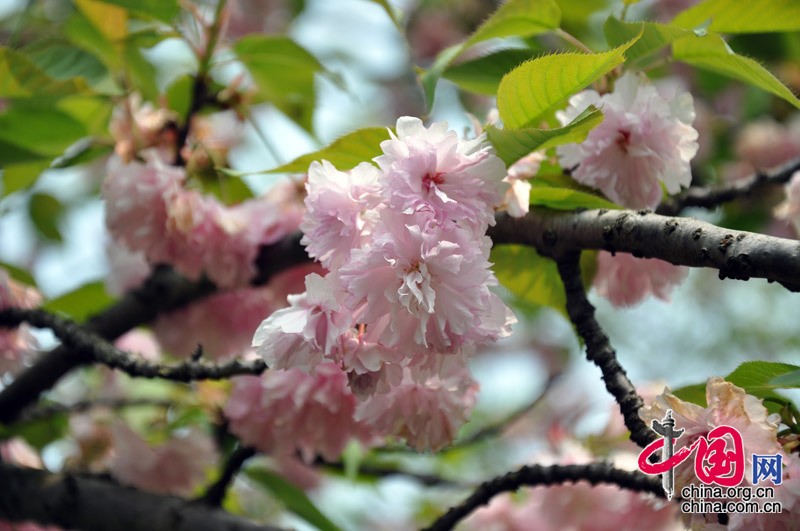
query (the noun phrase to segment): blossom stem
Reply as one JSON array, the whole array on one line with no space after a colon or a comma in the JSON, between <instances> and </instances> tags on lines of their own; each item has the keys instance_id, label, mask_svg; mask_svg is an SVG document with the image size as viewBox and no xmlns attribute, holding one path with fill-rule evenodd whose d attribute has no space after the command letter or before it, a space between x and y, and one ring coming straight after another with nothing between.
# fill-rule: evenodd
<instances>
[{"instance_id":1,"label":"blossom stem","mask_svg":"<svg viewBox=\"0 0 800 531\"><path fill-rule=\"evenodd\" d=\"M560 28L559 28L554 32L564 40L574 46L578 49L586 53L594 53L593 50L577 38L568 32Z\"/></svg>"},{"instance_id":2,"label":"blossom stem","mask_svg":"<svg viewBox=\"0 0 800 531\"><path fill-rule=\"evenodd\" d=\"M495 496L504 492L513 492L524 486L548 486L585 481L593 485L604 483L615 485L627 490L652 494L659 497L664 496L659 478L647 476L639 472L628 471L615 468L609 463L592 463L581 465L553 465L549 466L535 465L524 466L518 470L483 483L465 501L449 510L430 525L425 531L447 531L453 529L457 523L481 506L486 504Z\"/></svg>"}]
</instances>

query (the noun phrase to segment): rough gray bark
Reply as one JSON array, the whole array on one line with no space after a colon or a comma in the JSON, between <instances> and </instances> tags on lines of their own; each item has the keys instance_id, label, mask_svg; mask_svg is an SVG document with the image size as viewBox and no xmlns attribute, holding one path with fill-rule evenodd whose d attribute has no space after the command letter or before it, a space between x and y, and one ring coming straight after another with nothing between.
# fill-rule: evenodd
<instances>
[{"instance_id":1,"label":"rough gray bark","mask_svg":"<svg viewBox=\"0 0 800 531\"><path fill-rule=\"evenodd\" d=\"M574 251L594 249L629 253L637 257L656 258L678 265L719 269L719 277L746 280L753 278L762 278L780 283L792 291L800 291L800 242L750 232L727 229L692 218L678 218L659 215L649 211L611 210L588 210L580 212L557 212L535 209L523 218L513 218L505 214L497 216L497 224L488 231L495 244L510 243L531 245L547 256L556 257Z\"/></svg>"},{"instance_id":2,"label":"rough gray bark","mask_svg":"<svg viewBox=\"0 0 800 531\"><path fill-rule=\"evenodd\" d=\"M60 526L66 529L89 529L97 531L280 531L275 527L259 525L202 503L194 503L175 497L150 494L100 479L66 474L53 474L39 470L20 468L0 463L0 518L14 522L31 521Z\"/></svg>"}]
</instances>

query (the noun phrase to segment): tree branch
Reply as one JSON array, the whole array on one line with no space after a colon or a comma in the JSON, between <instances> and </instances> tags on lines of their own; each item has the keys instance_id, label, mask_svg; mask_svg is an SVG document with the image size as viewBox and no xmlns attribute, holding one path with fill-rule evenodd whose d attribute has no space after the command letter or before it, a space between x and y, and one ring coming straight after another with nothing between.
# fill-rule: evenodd
<instances>
[{"instance_id":1,"label":"tree branch","mask_svg":"<svg viewBox=\"0 0 800 531\"><path fill-rule=\"evenodd\" d=\"M558 270L565 287L568 315L585 343L587 358L600 368L606 388L618 404L626 426L631 433L631 439L641 447L645 447L657 437L639 417L639 411L644 403L621 365L616 358L616 353L606 335L595 318L595 309L588 300L585 293L579 265L579 252L571 252L557 260Z\"/></svg>"},{"instance_id":2,"label":"tree branch","mask_svg":"<svg viewBox=\"0 0 800 531\"><path fill-rule=\"evenodd\" d=\"M615 468L609 463L592 463L584 465L556 465L548 466L536 465L524 466L520 469L481 484L464 502L452 508L430 525L425 531L444 531L451 530L461 520L481 506L487 504L494 496L504 492L515 491L523 486L547 486L585 481L593 485L604 483L616 485L623 489L650 494L663 498L664 495L659 478L647 476L639 472L633 472Z\"/></svg>"},{"instance_id":3,"label":"tree branch","mask_svg":"<svg viewBox=\"0 0 800 531\"><path fill-rule=\"evenodd\" d=\"M149 362L143 359L137 359L130 354L118 349L95 334L86 331L74 322L41 310L7 308L0 311L0 327L16 327L24 321L35 327L51 329L64 346L81 358L86 363L99 363L124 372L133 377L156 378L185 382L204 379L223 379L242 374L260 375L267 367L262 359L251 361L232 360L223 364L213 364L191 359L177 365L169 366Z\"/></svg>"},{"instance_id":4,"label":"tree branch","mask_svg":"<svg viewBox=\"0 0 800 531\"><path fill-rule=\"evenodd\" d=\"M739 180L728 185L713 187L691 187L679 194L664 201L657 209L657 213L665 215L677 215L684 209L688 207L715 208L723 203L751 195L757 190L765 185L786 183L796 171L800 171L800 159L796 159L786 164L767 172L760 171L748 178Z\"/></svg>"},{"instance_id":5,"label":"tree branch","mask_svg":"<svg viewBox=\"0 0 800 531\"><path fill-rule=\"evenodd\" d=\"M112 398L108 399L83 400L70 404L52 403L43 405L29 410L18 419L23 422L35 421L49 418L61 414L81 413L96 408L107 408L113 410L128 408L147 407L168 408L176 403L172 400L166 400L150 398Z\"/></svg>"},{"instance_id":6,"label":"tree branch","mask_svg":"<svg viewBox=\"0 0 800 531\"><path fill-rule=\"evenodd\" d=\"M180 498L147 493L96 478L65 474L53 474L40 470L20 468L0 463L0 517L13 522L30 521L61 526L66 529L90 529L94 531L117 531L121 529L128 531L279 531L275 527L259 525L207 505L189 502Z\"/></svg>"},{"instance_id":7,"label":"tree branch","mask_svg":"<svg viewBox=\"0 0 800 531\"><path fill-rule=\"evenodd\" d=\"M495 244L509 243L535 246L544 255L558 257L570 252L586 249L604 249L611 252L626 252L638 257L661 259L677 265L718 268L720 278L747 280L751 278L762 278L780 283L792 291L800 291L800 241L723 228L692 218L677 218L659 215L648 211L610 210L589 210L578 212L556 212L534 208L524 218L513 218L505 214L497 215L497 224L487 232Z\"/></svg>"},{"instance_id":8,"label":"tree branch","mask_svg":"<svg viewBox=\"0 0 800 531\"><path fill-rule=\"evenodd\" d=\"M210 295L216 291L216 286L205 278L192 282L166 266L157 267L141 287L128 293L115 303L89 320L82 327L109 341L113 341L133 328L151 322L159 315L185 306ZM62 346L45 354L31 367L17 376L14 381L0 392L0 423L9 423L14 421L24 409L37 400L41 393L53 387L57 381L73 369L90 362L79 353ZM276 274L290 267L311 261L300 243L300 234L293 234L272 245L262 246L256 259L257 275L252 281L253 286L264 285Z\"/></svg>"},{"instance_id":9,"label":"tree branch","mask_svg":"<svg viewBox=\"0 0 800 531\"><path fill-rule=\"evenodd\" d=\"M220 507L226 495L227 490L246 461L256 455L257 451L252 447L240 447L233 451L223 465L220 476L217 481L210 485L205 494L198 498L198 501L213 507Z\"/></svg>"}]
</instances>

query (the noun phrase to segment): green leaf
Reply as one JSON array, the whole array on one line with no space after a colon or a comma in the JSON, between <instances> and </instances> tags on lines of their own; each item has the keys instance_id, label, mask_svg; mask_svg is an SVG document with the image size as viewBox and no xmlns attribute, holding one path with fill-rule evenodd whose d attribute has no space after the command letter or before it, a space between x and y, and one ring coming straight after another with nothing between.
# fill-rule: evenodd
<instances>
[{"instance_id":1,"label":"green leaf","mask_svg":"<svg viewBox=\"0 0 800 531\"><path fill-rule=\"evenodd\" d=\"M11 278L26 285L36 287L36 282L31 273L26 270L8 263L6 262L0 262L0 268L5 270Z\"/></svg>"},{"instance_id":2,"label":"green leaf","mask_svg":"<svg viewBox=\"0 0 800 531\"><path fill-rule=\"evenodd\" d=\"M689 28L693 28L710 20L710 30L722 33L755 33L800 31L800 3L796 0L706 0L678 14L672 24Z\"/></svg>"},{"instance_id":3,"label":"green leaf","mask_svg":"<svg viewBox=\"0 0 800 531\"><path fill-rule=\"evenodd\" d=\"M186 120L190 108L194 79L189 75L184 75L179 77L167 88L166 93L167 106L178 114L182 120Z\"/></svg>"},{"instance_id":4,"label":"green leaf","mask_svg":"<svg viewBox=\"0 0 800 531\"><path fill-rule=\"evenodd\" d=\"M167 23L170 23L177 15L179 11L177 0L101 0L102 2L126 8L130 12Z\"/></svg>"},{"instance_id":5,"label":"green leaf","mask_svg":"<svg viewBox=\"0 0 800 531\"><path fill-rule=\"evenodd\" d=\"M703 407L707 407L706 392L706 383L702 383L685 386L672 391L675 396L684 401L699 405Z\"/></svg>"},{"instance_id":6,"label":"green leaf","mask_svg":"<svg viewBox=\"0 0 800 531\"><path fill-rule=\"evenodd\" d=\"M123 47L122 54L123 67L130 77L133 84L146 100L154 101L158 100L160 94L156 81L157 75L157 71L154 65L147 60L139 48L134 42L126 41Z\"/></svg>"},{"instance_id":7,"label":"green leaf","mask_svg":"<svg viewBox=\"0 0 800 531\"><path fill-rule=\"evenodd\" d=\"M56 413L54 415L39 419L20 422L10 427L4 426L0 426L0 440L16 437L21 437L34 448L39 451L52 442L63 438L67 433L69 426L69 416L65 413Z\"/></svg>"},{"instance_id":8,"label":"green leaf","mask_svg":"<svg viewBox=\"0 0 800 531\"><path fill-rule=\"evenodd\" d=\"M291 484L275 473L261 468L248 468L244 472L250 479L268 491L285 505L287 509L322 531L339 531L338 527L319 511L303 491Z\"/></svg>"},{"instance_id":9,"label":"green leaf","mask_svg":"<svg viewBox=\"0 0 800 531\"><path fill-rule=\"evenodd\" d=\"M61 242L63 239L58 226L60 219L64 213L65 209L61 202L53 196L42 193L35 193L30 197L29 206L29 212L30 218L38 233L47 239L52 241Z\"/></svg>"},{"instance_id":10,"label":"green leaf","mask_svg":"<svg viewBox=\"0 0 800 531\"><path fill-rule=\"evenodd\" d=\"M72 146L63 156L59 157L53 161L51 167L61 169L86 164L113 153L113 146L105 144L98 144L87 138L86 142L82 142L75 146Z\"/></svg>"},{"instance_id":11,"label":"green leaf","mask_svg":"<svg viewBox=\"0 0 800 531\"><path fill-rule=\"evenodd\" d=\"M58 98L69 95L88 91L85 83L79 79L73 79L65 81L57 81L47 75L29 59L19 52L0 46L0 98L23 98L32 96Z\"/></svg>"},{"instance_id":12,"label":"green leaf","mask_svg":"<svg viewBox=\"0 0 800 531\"><path fill-rule=\"evenodd\" d=\"M779 388L800 388L800 368L797 370L786 373L776 377L769 381L769 385Z\"/></svg>"},{"instance_id":13,"label":"green leaf","mask_svg":"<svg viewBox=\"0 0 800 531\"><path fill-rule=\"evenodd\" d=\"M491 53L482 57L451 66L444 73L444 77L458 85L462 88L469 91L492 96L496 94L502 77L517 66L533 57L534 52L526 49L507 49Z\"/></svg>"},{"instance_id":14,"label":"green leaf","mask_svg":"<svg viewBox=\"0 0 800 531\"><path fill-rule=\"evenodd\" d=\"M491 125L486 128L488 138L495 148L498 156L509 165L526 156L533 151L546 149L559 145L575 142L581 142L586 138L587 134L603 120L603 115L601 111L591 105L569 124L561 128L545 129L526 128L522 129L500 129Z\"/></svg>"},{"instance_id":15,"label":"green leaf","mask_svg":"<svg viewBox=\"0 0 800 531\"><path fill-rule=\"evenodd\" d=\"M800 370L800 366L784 363L760 361L752 361L742 363L730 374L724 379L742 388L749 394L760 397L775 396L774 390L782 386L776 386L771 382L776 378Z\"/></svg>"},{"instance_id":16,"label":"green leaf","mask_svg":"<svg viewBox=\"0 0 800 531\"><path fill-rule=\"evenodd\" d=\"M42 155L20 147L5 141L0 137L0 168L5 168L14 165L27 164L42 160Z\"/></svg>"},{"instance_id":17,"label":"green leaf","mask_svg":"<svg viewBox=\"0 0 800 531\"><path fill-rule=\"evenodd\" d=\"M775 392L779 388L800 388L800 366L785 363L760 361L749 361L741 364L725 378L725 380L743 389L747 394L762 398L771 398L785 403L786 398ZM673 392L678 398L706 407L706 383L683 387ZM764 402L764 406L772 413L778 412L781 406L773 402Z\"/></svg>"},{"instance_id":18,"label":"green leaf","mask_svg":"<svg viewBox=\"0 0 800 531\"><path fill-rule=\"evenodd\" d=\"M72 291L50 300L42 306L45 310L62 313L79 322L83 321L88 317L99 312L110 304L114 299L106 291L104 283L100 281L95 281L84 285Z\"/></svg>"},{"instance_id":19,"label":"green leaf","mask_svg":"<svg viewBox=\"0 0 800 531\"><path fill-rule=\"evenodd\" d=\"M548 55L526 62L508 74L502 79L498 92L497 102L499 111L506 128L517 129L536 124L547 115L555 110L571 96L605 75L624 62L624 52L638 40L638 36L625 44L605 52L593 54L573 53L565 53Z\"/></svg>"},{"instance_id":20,"label":"green leaf","mask_svg":"<svg viewBox=\"0 0 800 531\"><path fill-rule=\"evenodd\" d=\"M315 74L322 71L322 67L318 60L303 48L287 37L279 36L251 35L243 38L234 45L234 50L239 59L249 71L259 89L260 99L268 101L309 132L312 128L312 122L315 99L314 78Z\"/></svg>"},{"instance_id":21,"label":"green leaf","mask_svg":"<svg viewBox=\"0 0 800 531\"><path fill-rule=\"evenodd\" d=\"M19 105L14 105L0 115L0 142L14 145L27 151L41 155L57 155L73 143L83 137L86 133L85 127L67 114L52 108L42 108ZM11 162L6 159L6 152L0 152L0 166Z\"/></svg>"},{"instance_id":22,"label":"green leaf","mask_svg":"<svg viewBox=\"0 0 800 531\"><path fill-rule=\"evenodd\" d=\"M773 94L800 108L800 100L784 85L759 63L752 59L735 54L721 36L713 33L702 37L693 36L678 40L673 45L673 56L677 60L748 83Z\"/></svg>"},{"instance_id":23,"label":"green leaf","mask_svg":"<svg viewBox=\"0 0 800 531\"><path fill-rule=\"evenodd\" d=\"M465 49L476 44L490 39L514 36L525 37L545 33L558 28L561 22L561 11L556 0L509 0L503 4L470 36L464 44Z\"/></svg>"},{"instance_id":24,"label":"green leaf","mask_svg":"<svg viewBox=\"0 0 800 531\"><path fill-rule=\"evenodd\" d=\"M0 178L0 183L2 183L2 193L0 197L4 197L20 190L26 189L33 185L38 179L42 172L50 166L50 162L49 158L35 158L31 161L8 165L2 168L2 178ZM0 141L0 152L3 152L3 145Z\"/></svg>"},{"instance_id":25,"label":"green leaf","mask_svg":"<svg viewBox=\"0 0 800 531\"><path fill-rule=\"evenodd\" d=\"M390 138L389 129L384 127L372 127L357 130L337 139L328 146L317 151L298 157L290 162L269 170L254 173L306 173L312 161L327 160L342 172L353 168L362 162L369 162L373 158L381 154L380 143Z\"/></svg>"},{"instance_id":26,"label":"green leaf","mask_svg":"<svg viewBox=\"0 0 800 531\"><path fill-rule=\"evenodd\" d=\"M27 57L38 67L49 76L57 80L68 81L78 77L84 78L91 87L108 81L109 74L107 69L98 58L82 49L70 44L56 40L44 41L40 41L26 49Z\"/></svg>"},{"instance_id":27,"label":"green leaf","mask_svg":"<svg viewBox=\"0 0 800 531\"><path fill-rule=\"evenodd\" d=\"M515 36L527 37L547 32L558 28L561 21L561 12L556 0L509 0L503 4L462 44L448 48L440 53L432 67L421 75L420 80L425 93L428 109L432 108L436 84L450 64L463 52L471 46L490 39Z\"/></svg>"},{"instance_id":28,"label":"green leaf","mask_svg":"<svg viewBox=\"0 0 800 531\"><path fill-rule=\"evenodd\" d=\"M541 206L558 210L574 210L579 208L594 209L621 209L622 207L608 200L597 195L569 188L561 188L546 186L535 186L531 189L530 202L531 205Z\"/></svg>"},{"instance_id":29,"label":"green leaf","mask_svg":"<svg viewBox=\"0 0 800 531\"><path fill-rule=\"evenodd\" d=\"M521 303L529 308L545 306L555 309L566 317L566 300L563 284L560 278L555 262L538 254L534 248L527 246L512 244L503 244L492 247L490 260L494 263L493 269L500 283L510 291Z\"/></svg>"},{"instance_id":30,"label":"green leaf","mask_svg":"<svg viewBox=\"0 0 800 531\"><path fill-rule=\"evenodd\" d=\"M70 96L59 101L57 106L62 111L83 125L89 135L97 139L104 139L111 140L110 132L108 127L113 109L113 104L111 100L105 97L89 96Z\"/></svg>"},{"instance_id":31,"label":"green leaf","mask_svg":"<svg viewBox=\"0 0 800 531\"><path fill-rule=\"evenodd\" d=\"M643 22L629 23L623 22L613 17L609 17L602 28L610 46L619 46L631 40L641 33L641 37L625 52L626 59L629 63L650 55L669 45L679 39L694 35L693 31L683 28L669 25L650 22Z\"/></svg>"}]
</instances>

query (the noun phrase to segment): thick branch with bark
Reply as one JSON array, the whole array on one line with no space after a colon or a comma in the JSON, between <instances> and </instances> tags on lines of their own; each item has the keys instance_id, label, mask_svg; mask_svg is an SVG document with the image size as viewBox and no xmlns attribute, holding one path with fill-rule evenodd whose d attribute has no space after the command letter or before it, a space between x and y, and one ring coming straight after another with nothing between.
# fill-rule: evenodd
<instances>
[{"instance_id":1,"label":"thick branch with bark","mask_svg":"<svg viewBox=\"0 0 800 531\"><path fill-rule=\"evenodd\" d=\"M531 245L547 256L557 257L573 251L593 249L630 253L637 257L656 258L678 265L719 269L719 277L746 280L752 278L762 278L780 283L792 291L800 291L800 242L750 232L727 229L692 218L677 218L659 215L648 211L608 210L588 210L580 212L555 212L547 210L535 209L523 218L513 218L504 214L497 216L497 224L488 231L495 244L509 243Z\"/></svg>"},{"instance_id":2,"label":"thick branch with bark","mask_svg":"<svg viewBox=\"0 0 800 531\"><path fill-rule=\"evenodd\" d=\"M664 201L657 209L657 213L665 215L677 215L686 207L715 208L726 202L753 195L756 191L768 185L785 184L795 172L800 171L800 159L796 159L782 166L767 172L760 171L750 177L726 185L713 187L692 187L675 196Z\"/></svg>"},{"instance_id":3,"label":"thick branch with bark","mask_svg":"<svg viewBox=\"0 0 800 531\"><path fill-rule=\"evenodd\" d=\"M619 406L626 426L631 433L631 439L641 447L645 447L657 437L641 419L638 414L643 402L619 361L609 339L595 318L595 309L586 297L580 270L579 252L571 252L557 260L558 270L565 287L568 314L578 333L585 340L587 359L599 367L607 390L612 395Z\"/></svg>"},{"instance_id":4,"label":"thick branch with bark","mask_svg":"<svg viewBox=\"0 0 800 531\"><path fill-rule=\"evenodd\" d=\"M133 377L156 378L185 382L204 379L223 379L238 375L247 374L260 375L267 367L263 360L246 361L234 360L221 364L214 364L192 359L173 366L162 365L150 362L118 349L97 335L86 331L76 323L41 310L7 308L0 311L0 327L15 327L24 322L34 327L51 329L64 346L87 363L99 363L124 372Z\"/></svg>"},{"instance_id":5,"label":"thick branch with bark","mask_svg":"<svg viewBox=\"0 0 800 531\"><path fill-rule=\"evenodd\" d=\"M259 525L204 504L189 502L180 498L146 493L105 480L68 474L53 474L40 470L20 468L0 463L0 518L13 522L30 521L61 526L66 529L91 529L97 531L243 531L280 531L275 527Z\"/></svg>"},{"instance_id":6,"label":"thick branch with bark","mask_svg":"<svg viewBox=\"0 0 800 531\"><path fill-rule=\"evenodd\" d=\"M536 465L524 466L520 469L481 484L464 502L452 508L429 526L425 531L447 531L453 529L458 522L483 505L487 504L495 496L504 492L513 492L522 487L548 486L585 481L593 485L602 483L616 485L623 489L632 491L652 494L659 497L664 497L659 478L647 476L639 472L633 472L615 468L609 463L594 463L582 465L554 465L548 466Z\"/></svg>"}]
</instances>

